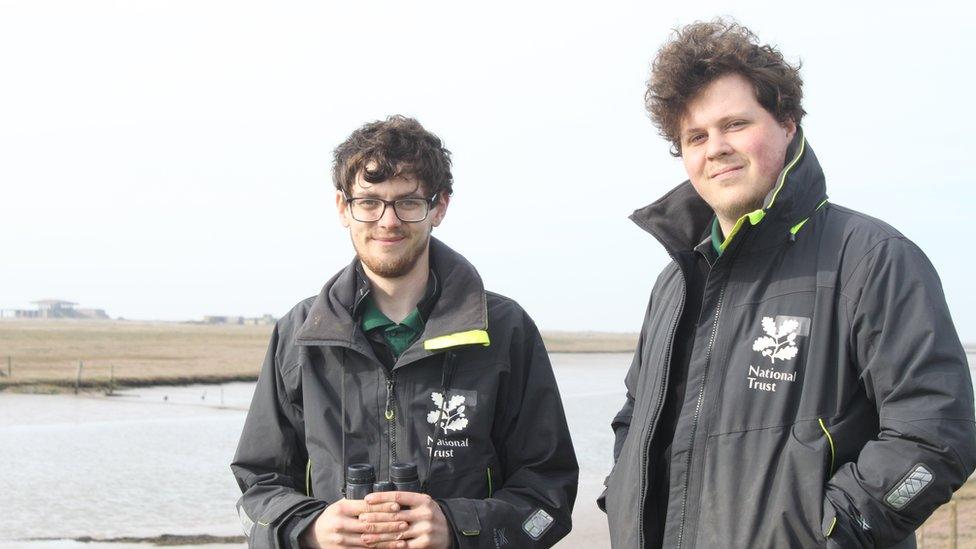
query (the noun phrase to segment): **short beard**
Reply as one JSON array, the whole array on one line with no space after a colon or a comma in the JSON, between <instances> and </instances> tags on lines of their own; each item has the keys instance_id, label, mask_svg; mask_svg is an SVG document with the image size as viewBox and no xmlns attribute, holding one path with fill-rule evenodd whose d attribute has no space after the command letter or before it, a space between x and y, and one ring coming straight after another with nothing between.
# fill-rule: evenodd
<instances>
[{"instance_id":1,"label":"short beard","mask_svg":"<svg viewBox=\"0 0 976 549\"><path fill-rule=\"evenodd\" d=\"M426 248L429 242L429 233L425 239L418 241L418 245L415 248L407 250L402 256L389 260L380 260L370 257L366 257L357 250L357 255L365 267L378 276L384 278L399 278L409 273L416 265Z\"/></svg>"},{"instance_id":2,"label":"short beard","mask_svg":"<svg viewBox=\"0 0 976 549\"><path fill-rule=\"evenodd\" d=\"M721 210L714 210L717 216L721 219L723 218L734 223L747 214L759 209L762 209L764 202L766 196L762 196L758 200L746 203L735 204Z\"/></svg>"}]
</instances>

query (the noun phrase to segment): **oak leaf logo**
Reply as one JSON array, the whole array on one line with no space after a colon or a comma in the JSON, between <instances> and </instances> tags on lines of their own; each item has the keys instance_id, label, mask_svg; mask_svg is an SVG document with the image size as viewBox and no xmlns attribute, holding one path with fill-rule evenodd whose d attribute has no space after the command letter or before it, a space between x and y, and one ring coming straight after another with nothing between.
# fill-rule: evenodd
<instances>
[{"instance_id":1,"label":"oak leaf logo","mask_svg":"<svg viewBox=\"0 0 976 549\"><path fill-rule=\"evenodd\" d=\"M795 342L800 324L796 319L786 319L777 327L775 321L772 317L763 317L761 324L766 335L758 338L753 345L753 350L761 353L763 357L768 357L773 364L778 360L790 360L796 357L798 350Z\"/></svg>"},{"instance_id":2,"label":"oak leaf logo","mask_svg":"<svg viewBox=\"0 0 976 549\"><path fill-rule=\"evenodd\" d=\"M468 420L465 414L465 397L461 395L452 395L449 400L445 402L444 397L440 392L431 392L431 399L435 405L435 410L430 412L427 417L428 423L435 425L446 433L449 431L459 431L465 428L468 424Z\"/></svg>"}]
</instances>

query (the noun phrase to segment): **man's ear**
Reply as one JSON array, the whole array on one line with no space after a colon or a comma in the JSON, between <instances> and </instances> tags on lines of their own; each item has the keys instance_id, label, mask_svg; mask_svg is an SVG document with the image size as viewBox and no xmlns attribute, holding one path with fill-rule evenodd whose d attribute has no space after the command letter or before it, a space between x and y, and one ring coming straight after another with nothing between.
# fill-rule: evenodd
<instances>
[{"instance_id":1,"label":"man's ear","mask_svg":"<svg viewBox=\"0 0 976 549\"><path fill-rule=\"evenodd\" d=\"M348 229L350 225L348 209L348 205L341 190L336 190L336 205L340 223L344 227Z\"/></svg>"},{"instance_id":2,"label":"man's ear","mask_svg":"<svg viewBox=\"0 0 976 549\"><path fill-rule=\"evenodd\" d=\"M789 141L792 141L796 133L797 129L797 125L793 119L790 118L780 125L787 131L787 136Z\"/></svg>"},{"instance_id":3,"label":"man's ear","mask_svg":"<svg viewBox=\"0 0 976 549\"><path fill-rule=\"evenodd\" d=\"M450 201L450 195L445 191L441 191L433 208L430 213L432 227L438 227L446 214Z\"/></svg>"}]
</instances>

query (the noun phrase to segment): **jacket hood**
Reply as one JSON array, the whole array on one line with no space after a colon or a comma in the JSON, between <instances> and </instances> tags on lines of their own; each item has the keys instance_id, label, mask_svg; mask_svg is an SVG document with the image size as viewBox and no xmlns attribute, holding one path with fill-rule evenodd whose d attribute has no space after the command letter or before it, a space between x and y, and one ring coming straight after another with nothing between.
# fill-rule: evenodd
<instances>
[{"instance_id":1,"label":"jacket hood","mask_svg":"<svg viewBox=\"0 0 976 549\"><path fill-rule=\"evenodd\" d=\"M765 197L762 208L744 215L727 238L726 244L740 231L748 227L761 233L760 238L769 239L768 245L783 240L796 233L802 225L826 199L825 179L822 169L800 126L787 149L785 166L779 175L773 188ZM678 251L694 249L709 228L714 212L695 190L690 181L686 180L656 201L633 212L630 218L639 226L653 235L673 254Z\"/></svg>"},{"instance_id":2,"label":"jacket hood","mask_svg":"<svg viewBox=\"0 0 976 549\"><path fill-rule=\"evenodd\" d=\"M436 238L430 237L430 256L432 267L442 284L440 295L432 310L419 341L403 352L396 365L413 361L438 351L464 345L476 344L487 345L487 305L483 282L473 265L462 256ZM301 345L323 344L346 346L369 356L372 352L353 315L355 304L367 294L364 287L357 296L357 276L356 267L359 262L358 257L326 283L311 305L308 315L296 336L296 342Z\"/></svg>"}]
</instances>

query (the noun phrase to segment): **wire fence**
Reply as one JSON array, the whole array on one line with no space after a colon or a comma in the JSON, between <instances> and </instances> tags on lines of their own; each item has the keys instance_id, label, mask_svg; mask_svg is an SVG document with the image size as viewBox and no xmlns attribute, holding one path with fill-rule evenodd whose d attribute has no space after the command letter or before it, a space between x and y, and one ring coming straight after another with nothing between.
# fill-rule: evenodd
<instances>
[{"instance_id":1,"label":"wire fence","mask_svg":"<svg viewBox=\"0 0 976 549\"><path fill-rule=\"evenodd\" d=\"M143 361L128 359L118 364L111 360L42 361L25 360L19 363L16 357L0 355L0 389L21 387L30 392L55 393L68 391L76 394L85 391L101 391L112 392L118 389L132 386L206 384L240 381L257 381L258 368L253 365L224 368L215 367L205 368L179 360L149 360Z\"/></svg>"}]
</instances>

